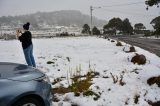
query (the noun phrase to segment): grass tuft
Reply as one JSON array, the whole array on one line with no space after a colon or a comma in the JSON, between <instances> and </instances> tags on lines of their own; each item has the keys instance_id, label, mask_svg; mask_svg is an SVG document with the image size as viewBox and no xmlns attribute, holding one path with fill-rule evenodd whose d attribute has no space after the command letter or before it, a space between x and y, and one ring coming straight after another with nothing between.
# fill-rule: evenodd
<instances>
[{"instance_id":1,"label":"grass tuft","mask_svg":"<svg viewBox=\"0 0 160 106\"><path fill-rule=\"evenodd\" d=\"M54 64L56 62L51 61L47 61L47 64Z\"/></svg>"}]
</instances>

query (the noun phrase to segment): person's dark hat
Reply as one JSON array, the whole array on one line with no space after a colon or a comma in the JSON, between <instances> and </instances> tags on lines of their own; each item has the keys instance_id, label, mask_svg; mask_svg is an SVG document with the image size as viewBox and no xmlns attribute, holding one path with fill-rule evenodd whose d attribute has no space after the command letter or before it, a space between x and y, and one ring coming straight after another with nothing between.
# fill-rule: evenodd
<instances>
[{"instance_id":1,"label":"person's dark hat","mask_svg":"<svg viewBox=\"0 0 160 106\"><path fill-rule=\"evenodd\" d=\"M23 27L25 30L29 30L30 23L28 21L27 23L23 25Z\"/></svg>"}]
</instances>

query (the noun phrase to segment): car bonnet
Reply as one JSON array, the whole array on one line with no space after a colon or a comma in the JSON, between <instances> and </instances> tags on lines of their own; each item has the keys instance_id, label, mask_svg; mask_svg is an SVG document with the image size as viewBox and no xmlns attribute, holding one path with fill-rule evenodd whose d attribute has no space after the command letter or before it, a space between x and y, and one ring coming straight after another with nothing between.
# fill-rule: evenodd
<instances>
[{"instance_id":1,"label":"car bonnet","mask_svg":"<svg viewBox=\"0 0 160 106\"><path fill-rule=\"evenodd\" d=\"M44 74L37 69L35 68L30 67L26 65L21 64L13 63L0 62L0 79L6 79L18 81L27 81L35 79L41 77L42 77L46 75Z\"/></svg>"}]
</instances>

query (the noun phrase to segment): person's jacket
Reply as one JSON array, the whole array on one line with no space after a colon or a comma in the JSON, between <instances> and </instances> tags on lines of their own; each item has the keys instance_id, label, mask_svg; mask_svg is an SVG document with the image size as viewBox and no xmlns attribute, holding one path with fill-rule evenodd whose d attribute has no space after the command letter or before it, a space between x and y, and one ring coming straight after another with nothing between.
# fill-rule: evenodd
<instances>
[{"instance_id":1,"label":"person's jacket","mask_svg":"<svg viewBox=\"0 0 160 106\"><path fill-rule=\"evenodd\" d=\"M22 43L23 50L24 49L25 49L31 45L32 43L32 35L30 31L26 31L23 33L22 34L19 38L19 39Z\"/></svg>"}]
</instances>

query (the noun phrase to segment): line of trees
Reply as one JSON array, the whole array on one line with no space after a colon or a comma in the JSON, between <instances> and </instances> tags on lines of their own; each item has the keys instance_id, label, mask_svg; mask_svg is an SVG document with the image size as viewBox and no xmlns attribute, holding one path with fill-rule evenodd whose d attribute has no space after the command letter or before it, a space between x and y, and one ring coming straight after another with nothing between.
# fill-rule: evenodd
<instances>
[{"instance_id":1,"label":"line of trees","mask_svg":"<svg viewBox=\"0 0 160 106\"><path fill-rule=\"evenodd\" d=\"M131 24L127 18L122 21L120 18L114 18L110 20L107 24L103 26L103 34L107 34L116 35L118 33L129 34L133 34L133 26L132 28ZM84 24L82 31L83 34L91 34L91 30L92 30L93 35L100 35L101 33L99 29L95 26L94 25L93 29L90 29L89 25L88 24Z\"/></svg>"},{"instance_id":2,"label":"line of trees","mask_svg":"<svg viewBox=\"0 0 160 106\"><path fill-rule=\"evenodd\" d=\"M138 23L134 25L134 33L137 34L144 34L145 32L143 31L147 28L141 23Z\"/></svg>"},{"instance_id":3,"label":"line of trees","mask_svg":"<svg viewBox=\"0 0 160 106\"><path fill-rule=\"evenodd\" d=\"M114 35L121 34L125 34L129 35L133 34L133 27L132 27L130 22L128 18L127 18L123 20L122 20L119 18L111 18L113 19L109 20L108 24L107 24L103 26L103 30L104 34Z\"/></svg>"},{"instance_id":4,"label":"line of trees","mask_svg":"<svg viewBox=\"0 0 160 106\"><path fill-rule=\"evenodd\" d=\"M159 35L160 37L160 16L159 16L155 18L151 21L151 23L152 25L155 30L153 33L153 35Z\"/></svg>"},{"instance_id":5,"label":"line of trees","mask_svg":"<svg viewBox=\"0 0 160 106\"><path fill-rule=\"evenodd\" d=\"M82 33L85 34L91 34L91 29L94 36L95 35L105 34L112 35L123 35L121 34L125 35L140 34L145 34L146 36L155 35L159 35L160 37L160 16L159 16L155 18L149 23L153 25L154 30L155 31L151 32L148 30L146 30L146 27L142 24L144 23L136 23L133 28L131 24L131 23L128 18L127 18L123 20L122 20L119 18L112 18L107 24L103 26L103 34L95 25L92 30L91 28L90 30L90 26L87 24L86 23L83 27Z\"/></svg>"},{"instance_id":6,"label":"line of trees","mask_svg":"<svg viewBox=\"0 0 160 106\"><path fill-rule=\"evenodd\" d=\"M158 9L159 7L160 0L146 0L145 3L147 6L146 10L150 9L148 8L154 6L154 5L158 5L157 6Z\"/></svg>"},{"instance_id":7,"label":"line of trees","mask_svg":"<svg viewBox=\"0 0 160 106\"><path fill-rule=\"evenodd\" d=\"M127 18L123 20L122 20L119 18L112 18L107 24L103 26L103 33L95 26L94 25L93 29L91 29L90 30L90 26L88 24L84 24L83 28L82 29L82 34L91 34L91 30L92 30L92 32L93 35L107 34L111 35L124 34L129 35L133 34L134 31L137 34L141 34L145 28L145 26L141 23L139 23L135 24L134 29L132 26L128 18Z\"/></svg>"},{"instance_id":8,"label":"line of trees","mask_svg":"<svg viewBox=\"0 0 160 106\"><path fill-rule=\"evenodd\" d=\"M88 24L84 24L82 31L82 34L86 34L90 35L91 34L91 30L92 30L92 34L95 35L101 35L101 33L99 29L95 26L94 25L93 29L90 29L90 26Z\"/></svg>"},{"instance_id":9,"label":"line of trees","mask_svg":"<svg viewBox=\"0 0 160 106\"><path fill-rule=\"evenodd\" d=\"M158 8L160 6L158 5L160 2L160 0L146 0L145 3L146 5L150 6L157 5Z\"/></svg>"}]
</instances>

